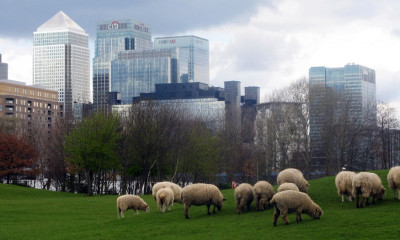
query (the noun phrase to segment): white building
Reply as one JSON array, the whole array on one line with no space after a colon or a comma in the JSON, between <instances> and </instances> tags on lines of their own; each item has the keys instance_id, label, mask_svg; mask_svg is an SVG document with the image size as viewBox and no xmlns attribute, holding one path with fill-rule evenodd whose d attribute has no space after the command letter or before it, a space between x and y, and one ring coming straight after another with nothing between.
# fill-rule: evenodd
<instances>
[{"instance_id":1,"label":"white building","mask_svg":"<svg viewBox=\"0 0 400 240\"><path fill-rule=\"evenodd\" d=\"M33 62L33 84L42 86L48 89L58 91L59 101L64 103L65 111L71 111L74 102L82 103L86 103L90 101L90 56L88 40L88 36L82 28L64 13L60 11L50 19L38 28L34 35Z\"/></svg>"}]
</instances>

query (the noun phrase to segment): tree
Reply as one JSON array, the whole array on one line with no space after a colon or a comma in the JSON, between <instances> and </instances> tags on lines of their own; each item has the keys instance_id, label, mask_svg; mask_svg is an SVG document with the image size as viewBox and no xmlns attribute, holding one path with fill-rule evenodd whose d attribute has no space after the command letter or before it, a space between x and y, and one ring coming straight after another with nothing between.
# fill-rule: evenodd
<instances>
[{"instance_id":1,"label":"tree","mask_svg":"<svg viewBox=\"0 0 400 240\"><path fill-rule=\"evenodd\" d=\"M35 168L34 165L38 155L37 151L30 145L25 135L20 136L11 133L7 133L0 131L0 177L6 177L7 180L7 184L9 184L12 176L33 176L38 173L38 169Z\"/></svg>"},{"instance_id":2,"label":"tree","mask_svg":"<svg viewBox=\"0 0 400 240\"><path fill-rule=\"evenodd\" d=\"M118 116L114 114L106 114L101 112L97 112L90 116L84 118L71 133L67 136L64 149L66 154L66 160L79 169L83 170L87 174L88 195L93 195L93 183L96 176L97 182L97 193L101 194L106 190L104 189L105 183L105 174L112 169L115 169L119 167L118 145L121 137L120 132L120 120Z\"/></svg>"}]
</instances>

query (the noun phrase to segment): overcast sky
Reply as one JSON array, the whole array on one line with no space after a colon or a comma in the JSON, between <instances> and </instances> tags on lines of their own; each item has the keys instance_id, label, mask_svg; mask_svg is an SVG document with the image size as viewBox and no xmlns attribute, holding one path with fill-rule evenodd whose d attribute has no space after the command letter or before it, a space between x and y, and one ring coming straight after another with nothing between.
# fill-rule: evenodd
<instances>
[{"instance_id":1,"label":"overcast sky","mask_svg":"<svg viewBox=\"0 0 400 240\"><path fill-rule=\"evenodd\" d=\"M52 0L0 0L0 51L4 62L9 63L9 79L32 83L32 66L33 32L61 9L89 34L91 51L94 47L96 21L123 19L129 18L151 25L153 37L183 35L195 35L210 40L210 85L222 87L224 81L236 80L242 82L242 87L251 86L260 86L262 100L267 100L270 93L285 86L299 78L308 76L308 69L313 66L342 67L349 63L355 63L374 69L376 74L377 98L400 109L400 1L396 0L272 0L268 1L210 0L121 0L117 1L93 0L70 0L66 1Z\"/></svg>"}]
</instances>

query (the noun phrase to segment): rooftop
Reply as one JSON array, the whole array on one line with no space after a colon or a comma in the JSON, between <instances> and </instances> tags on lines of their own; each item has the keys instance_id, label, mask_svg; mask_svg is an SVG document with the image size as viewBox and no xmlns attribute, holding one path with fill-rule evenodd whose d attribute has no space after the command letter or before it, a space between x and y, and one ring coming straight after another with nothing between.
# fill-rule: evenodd
<instances>
[{"instance_id":1,"label":"rooftop","mask_svg":"<svg viewBox=\"0 0 400 240\"><path fill-rule=\"evenodd\" d=\"M60 11L37 29L37 33L49 32L66 31L71 31L73 32L85 34L85 31L81 27L62 11Z\"/></svg>"}]
</instances>

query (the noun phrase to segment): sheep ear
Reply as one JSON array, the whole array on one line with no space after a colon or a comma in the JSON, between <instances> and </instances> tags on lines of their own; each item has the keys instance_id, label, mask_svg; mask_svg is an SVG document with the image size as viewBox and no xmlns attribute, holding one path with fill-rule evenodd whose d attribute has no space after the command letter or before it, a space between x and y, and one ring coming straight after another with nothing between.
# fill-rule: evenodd
<instances>
[{"instance_id":1,"label":"sheep ear","mask_svg":"<svg viewBox=\"0 0 400 240\"><path fill-rule=\"evenodd\" d=\"M224 199L223 197L223 201L226 201L225 197Z\"/></svg>"}]
</instances>

